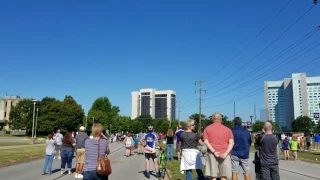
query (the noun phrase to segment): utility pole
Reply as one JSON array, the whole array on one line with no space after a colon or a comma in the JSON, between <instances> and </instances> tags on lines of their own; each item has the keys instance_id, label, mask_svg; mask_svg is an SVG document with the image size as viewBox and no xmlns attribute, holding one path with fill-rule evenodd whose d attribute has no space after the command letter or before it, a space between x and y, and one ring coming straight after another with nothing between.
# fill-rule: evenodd
<instances>
[{"instance_id":1,"label":"utility pole","mask_svg":"<svg viewBox=\"0 0 320 180\"><path fill-rule=\"evenodd\" d=\"M256 122L256 105L254 105L254 122Z\"/></svg>"},{"instance_id":2,"label":"utility pole","mask_svg":"<svg viewBox=\"0 0 320 180\"><path fill-rule=\"evenodd\" d=\"M181 106L180 105L181 101L179 99L178 104L178 124L180 127L180 115L181 109L180 111Z\"/></svg>"},{"instance_id":3,"label":"utility pole","mask_svg":"<svg viewBox=\"0 0 320 180\"><path fill-rule=\"evenodd\" d=\"M202 94L203 90L205 92L207 91L202 89L202 83L204 82L201 77L200 80L195 82L195 84L199 83L200 86L199 91L199 125L198 134L201 135L202 127L201 120L202 122L202 100L203 102L202 98Z\"/></svg>"},{"instance_id":4,"label":"utility pole","mask_svg":"<svg viewBox=\"0 0 320 180\"><path fill-rule=\"evenodd\" d=\"M236 116L236 111L235 113L236 109L236 105L234 100L234 119Z\"/></svg>"}]
</instances>

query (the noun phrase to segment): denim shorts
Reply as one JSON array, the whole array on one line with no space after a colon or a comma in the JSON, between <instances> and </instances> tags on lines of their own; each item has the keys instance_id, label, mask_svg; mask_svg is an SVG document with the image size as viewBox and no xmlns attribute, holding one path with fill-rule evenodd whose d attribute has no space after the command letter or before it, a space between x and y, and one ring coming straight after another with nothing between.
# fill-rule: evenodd
<instances>
[{"instance_id":1,"label":"denim shorts","mask_svg":"<svg viewBox=\"0 0 320 180\"><path fill-rule=\"evenodd\" d=\"M104 176L100 175L94 170L95 171L84 171L83 174L83 180L108 180L108 176Z\"/></svg>"}]
</instances>

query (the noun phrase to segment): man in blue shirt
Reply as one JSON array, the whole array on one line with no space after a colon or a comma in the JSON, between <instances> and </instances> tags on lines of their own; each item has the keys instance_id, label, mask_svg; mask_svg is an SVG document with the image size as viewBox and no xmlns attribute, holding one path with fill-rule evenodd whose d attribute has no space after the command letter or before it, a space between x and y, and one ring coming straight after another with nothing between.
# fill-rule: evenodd
<instances>
[{"instance_id":1,"label":"man in blue shirt","mask_svg":"<svg viewBox=\"0 0 320 180\"><path fill-rule=\"evenodd\" d=\"M315 146L314 144L314 149L319 151L320 145L320 134L317 134L314 138Z\"/></svg>"},{"instance_id":2,"label":"man in blue shirt","mask_svg":"<svg viewBox=\"0 0 320 180\"><path fill-rule=\"evenodd\" d=\"M239 117L235 117L234 120L235 126L232 130L232 131L234 138L234 143L235 143L231 153L232 173L232 180L237 180L238 178L238 173L240 169L241 168L244 175L244 179L246 180L250 180L250 174L249 155L250 147L252 142L250 132L246 129L242 127L242 119Z\"/></svg>"},{"instance_id":3,"label":"man in blue shirt","mask_svg":"<svg viewBox=\"0 0 320 180\"><path fill-rule=\"evenodd\" d=\"M156 177L159 177L159 173L158 162L156 154L156 146L162 147L161 146L160 144L159 144L157 136L153 133L154 128L151 126L148 127L148 132L140 141L141 144L144 140L145 142L145 168L146 168L145 172L145 176L148 178L150 178L150 163L149 161L151 157L154 162L154 165L156 173Z\"/></svg>"}]
</instances>

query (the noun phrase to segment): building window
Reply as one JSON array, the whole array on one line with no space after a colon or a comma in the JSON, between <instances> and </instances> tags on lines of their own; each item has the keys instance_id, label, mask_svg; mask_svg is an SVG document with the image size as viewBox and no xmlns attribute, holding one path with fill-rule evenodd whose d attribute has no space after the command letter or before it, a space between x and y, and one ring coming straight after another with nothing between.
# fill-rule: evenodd
<instances>
[{"instance_id":1,"label":"building window","mask_svg":"<svg viewBox=\"0 0 320 180\"><path fill-rule=\"evenodd\" d=\"M6 119L6 113L5 111L4 116Z\"/></svg>"},{"instance_id":2,"label":"building window","mask_svg":"<svg viewBox=\"0 0 320 180\"><path fill-rule=\"evenodd\" d=\"M298 80L299 85L300 84L300 80Z\"/></svg>"}]
</instances>

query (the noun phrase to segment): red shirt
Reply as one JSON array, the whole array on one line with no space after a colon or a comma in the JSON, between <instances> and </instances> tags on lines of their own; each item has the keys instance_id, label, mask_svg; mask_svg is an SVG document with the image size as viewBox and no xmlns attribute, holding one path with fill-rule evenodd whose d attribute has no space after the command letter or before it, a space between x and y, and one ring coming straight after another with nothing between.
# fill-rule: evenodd
<instances>
[{"instance_id":1,"label":"red shirt","mask_svg":"<svg viewBox=\"0 0 320 180\"><path fill-rule=\"evenodd\" d=\"M204 139L207 139L210 144L214 149L216 152L223 153L227 150L229 143L229 139L234 139L232 132L230 129L218 122L216 122L205 128L204 133Z\"/></svg>"}]
</instances>

